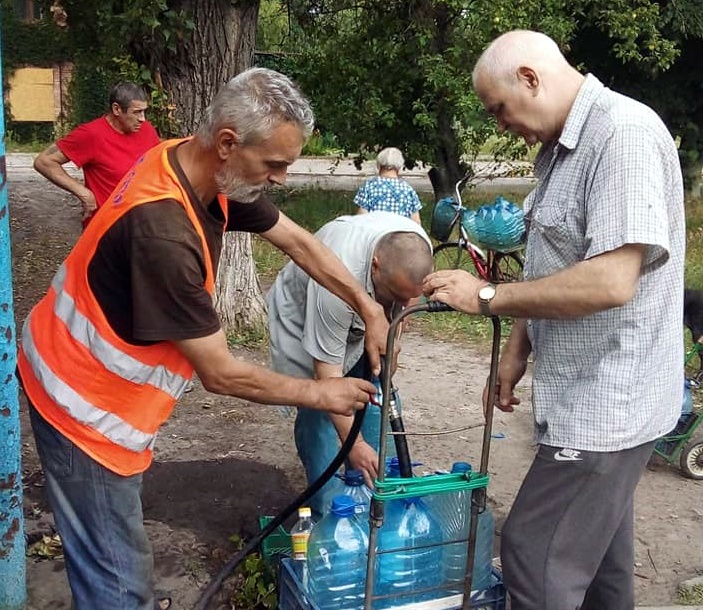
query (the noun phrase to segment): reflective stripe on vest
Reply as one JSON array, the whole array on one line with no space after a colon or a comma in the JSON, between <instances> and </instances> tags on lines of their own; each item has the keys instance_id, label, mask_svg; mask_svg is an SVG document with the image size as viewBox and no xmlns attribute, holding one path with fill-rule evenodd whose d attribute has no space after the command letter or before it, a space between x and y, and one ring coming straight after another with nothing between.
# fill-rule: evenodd
<instances>
[{"instance_id":1,"label":"reflective stripe on vest","mask_svg":"<svg viewBox=\"0 0 703 610\"><path fill-rule=\"evenodd\" d=\"M70 414L72 418L96 430L113 442L127 449L137 452L152 448L157 434L150 434L139 431L117 416L101 409L90 403L54 374L41 357L34 343L30 325L31 313L23 326L22 347L35 375L47 393L57 405Z\"/></svg>"},{"instance_id":2,"label":"reflective stripe on vest","mask_svg":"<svg viewBox=\"0 0 703 610\"><path fill-rule=\"evenodd\" d=\"M101 336L91 321L76 309L74 299L63 289L66 276L66 266L62 264L51 283L56 295L54 314L63 321L72 337L87 348L91 353L106 369L128 381L140 384L150 384L177 399L182 395L189 380L161 366L152 367L121 351ZM48 387L47 392L51 395Z\"/></svg>"}]
</instances>

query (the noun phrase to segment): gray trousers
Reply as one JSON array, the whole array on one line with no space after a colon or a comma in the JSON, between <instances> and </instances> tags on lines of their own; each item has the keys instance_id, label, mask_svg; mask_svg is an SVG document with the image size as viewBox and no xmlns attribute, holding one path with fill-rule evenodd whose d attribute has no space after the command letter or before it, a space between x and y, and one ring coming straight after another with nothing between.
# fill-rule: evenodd
<instances>
[{"instance_id":1,"label":"gray trousers","mask_svg":"<svg viewBox=\"0 0 703 610\"><path fill-rule=\"evenodd\" d=\"M541 446L524 480L502 531L501 544L501 558L504 580L510 596L511 610L634 610L634 570L633 501L634 493L654 446L653 441L631 449L611 453L576 451L559 447Z\"/></svg>"}]
</instances>

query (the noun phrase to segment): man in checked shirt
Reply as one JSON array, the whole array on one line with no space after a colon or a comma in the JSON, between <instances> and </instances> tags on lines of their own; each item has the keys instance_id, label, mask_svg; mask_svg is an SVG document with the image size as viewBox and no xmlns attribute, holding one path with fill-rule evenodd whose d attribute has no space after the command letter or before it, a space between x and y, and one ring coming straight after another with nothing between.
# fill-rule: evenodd
<instances>
[{"instance_id":1,"label":"man in checked shirt","mask_svg":"<svg viewBox=\"0 0 703 610\"><path fill-rule=\"evenodd\" d=\"M515 320L500 362L495 407L510 412L519 401L512 392L526 370L529 355L534 361L532 397L538 451L502 530L501 553L504 576L514 610L631 610L634 606L633 495L657 438L674 427L682 404L682 308L685 229L682 180L676 147L665 125L649 107L606 88L594 75L582 75L566 61L555 42L539 32L511 31L493 41L478 60L473 73L474 86L487 111L497 119L499 129L523 137L528 145L542 144L534 166L539 182L524 202L528 230L524 281L493 286L461 271L440 271L425 278L424 293L467 313L512 316Z\"/></svg>"}]
</instances>

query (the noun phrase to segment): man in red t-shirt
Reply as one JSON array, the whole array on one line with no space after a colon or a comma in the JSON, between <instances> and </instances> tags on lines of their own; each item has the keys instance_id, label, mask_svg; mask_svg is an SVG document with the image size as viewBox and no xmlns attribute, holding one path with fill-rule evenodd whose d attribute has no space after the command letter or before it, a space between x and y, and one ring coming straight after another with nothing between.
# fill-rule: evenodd
<instances>
[{"instance_id":1,"label":"man in red t-shirt","mask_svg":"<svg viewBox=\"0 0 703 610\"><path fill-rule=\"evenodd\" d=\"M82 205L82 220L84 229L95 212L109 196L123 176L145 152L160 141L154 127L145 119L145 112L148 106L146 94L142 88L131 82L120 82L113 87L109 95L110 110L104 116L79 126L38 155L34 163L34 168L53 183L78 197ZM69 161L83 169L84 183L70 176L62 166Z\"/></svg>"}]
</instances>

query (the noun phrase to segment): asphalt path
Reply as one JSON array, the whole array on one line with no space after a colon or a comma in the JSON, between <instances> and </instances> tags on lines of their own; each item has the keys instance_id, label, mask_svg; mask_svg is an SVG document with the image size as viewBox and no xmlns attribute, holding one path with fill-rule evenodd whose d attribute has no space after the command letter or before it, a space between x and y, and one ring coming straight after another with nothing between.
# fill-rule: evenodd
<instances>
[{"instance_id":1,"label":"asphalt path","mask_svg":"<svg viewBox=\"0 0 703 610\"><path fill-rule=\"evenodd\" d=\"M369 178L376 175L375 163L371 161L363 163L361 169L357 169L352 160L327 157L302 157L290 166L286 185L294 187L316 187L326 189L355 191ZM529 172L529 165L523 164L518 165L496 164L479 160L474 166L476 177L474 182L476 190L492 193L509 192L528 192L536 182ZM8 153L6 157L7 178L11 181L31 181L44 179L31 167L35 155L31 153ZM430 166L422 166L401 172L401 177L411 184L419 193L428 194L433 192L427 173ZM68 173L80 178L83 173L70 162L64 166ZM517 176L513 174L526 172L527 176Z\"/></svg>"}]
</instances>

